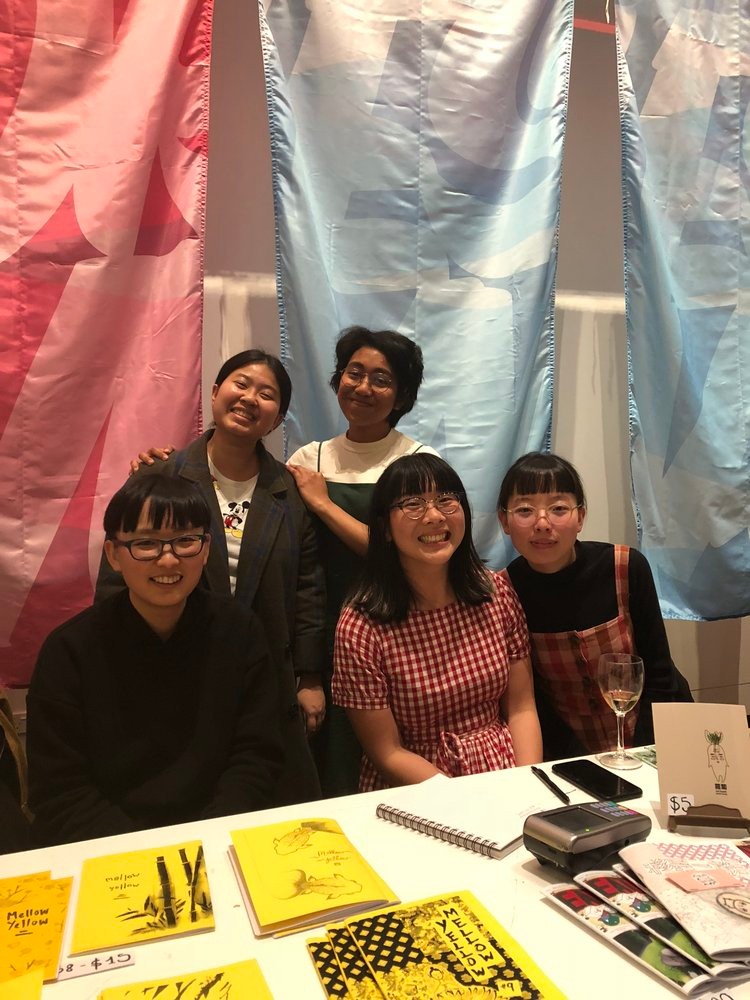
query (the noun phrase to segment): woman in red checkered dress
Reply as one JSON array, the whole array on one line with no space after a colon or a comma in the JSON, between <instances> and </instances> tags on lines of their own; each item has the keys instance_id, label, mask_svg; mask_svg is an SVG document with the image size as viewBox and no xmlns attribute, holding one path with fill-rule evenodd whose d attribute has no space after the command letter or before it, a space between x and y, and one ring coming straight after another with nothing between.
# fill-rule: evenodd
<instances>
[{"instance_id":1,"label":"woman in red checkered dress","mask_svg":"<svg viewBox=\"0 0 750 1000\"><path fill-rule=\"evenodd\" d=\"M471 540L471 514L459 476L440 457L419 453L396 460L380 477L374 492L369 525L370 539L361 584L342 612L335 635L333 701L345 707L364 750L359 790L419 782L439 772L452 776L477 773L541 760L541 738L534 698L525 619L512 589L501 576L484 569Z\"/></svg>"},{"instance_id":2,"label":"woman in red checkered dress","mask_svg":"<svg viewBox=\"0 0 750 1000\"><path fill-rule=\"evenodd\" d=\"M530 629L535 686L546 759L611 750L616 744L616 716L602 698L597 681L598 658L604 652L633 652L644 660L645 678L643 697L625 719L625 741L629 746L653 743L652 702L692 700L687 683L673 664L649 563L639 552L626 546L577 540L584 523L586 504L581 478L571 464L557 455L530 453L517 460L503 479L498 502L500 522L520 555L505 570L522 604Z\"/></svg>"}]
</instances>

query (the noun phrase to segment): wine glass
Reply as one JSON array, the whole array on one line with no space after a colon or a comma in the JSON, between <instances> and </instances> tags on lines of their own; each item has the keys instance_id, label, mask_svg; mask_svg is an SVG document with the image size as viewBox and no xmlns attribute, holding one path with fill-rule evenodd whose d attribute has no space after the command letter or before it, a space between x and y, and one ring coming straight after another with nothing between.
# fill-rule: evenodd
<instances>
[{"instance_id":1,"label":"wine glass","mask_svg":"<svg viewBox=\"0 0 750 1000\"><path fill-rule=\"evenodd\" d=\"M624 751L624 716L636 705L642 693L644 680L644 667L642 658L629 653L610 652L601 655L598 662L598 682L603 698L614 711L617 718L617 750L601 754L596 758L607 767L618 769L633 769L641 766L641 761Z\"/></svg>"}]
</instances>

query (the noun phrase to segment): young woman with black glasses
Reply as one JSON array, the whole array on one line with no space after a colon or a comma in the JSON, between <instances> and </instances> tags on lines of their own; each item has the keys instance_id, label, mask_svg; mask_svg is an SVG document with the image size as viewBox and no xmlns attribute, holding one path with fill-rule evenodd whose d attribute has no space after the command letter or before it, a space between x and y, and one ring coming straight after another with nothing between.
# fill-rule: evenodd
<instances>
[{"instance_id":1,"label":"young woman with black glasses","mask_svg":"<svg viewBox=\"0 0 750 1000\"><path fill-rule=\"evenodd\" d=\"M471 540L471 512L460 478L440 457L419 454L399 459L387 468L375 487L369 522L370 540L360 584L342 612L336 632L333 687L334 701L346 710L365 752L360 775L360 791L418 782L440 772L452 776L483 772L541 760L541 738L533 695L528 636L522 610L508 582L482 565Z\"/></svg>"}]
</instances>

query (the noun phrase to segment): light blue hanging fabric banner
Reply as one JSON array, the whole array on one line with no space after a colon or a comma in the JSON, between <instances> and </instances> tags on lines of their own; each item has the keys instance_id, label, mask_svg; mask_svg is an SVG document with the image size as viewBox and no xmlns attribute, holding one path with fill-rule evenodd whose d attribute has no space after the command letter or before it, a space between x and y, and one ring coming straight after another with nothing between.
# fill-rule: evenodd
<instances>
[{"instance_id":1,"label":"light blue hanging fabric banner","mask_svg":"<svg viewBox=\"0 0 750 1000\"><path fill-rule=\"evenodd\" d=\"M642 548L653 569L665 617L698 620L750 615L750 118L750 0L621 0L617 8L618 60L622 125L626 300L629 350L631 459L635 506Z\"/></svg>"},{"instance_id":2,"label":"light blue hanging fabric banner","mask_svg":"<svg viewBox=\"0 0 750 1000\"><path fill-rule=\"evenodd\" d=\"M553 374L553 317L560 179L572 35L572 0L387 2L367 0L335 5L321 0L269 0L261 6L261 30L269 107L277 236L277 269L283 357L295 386L286 430L288 449L340 433L345 427L329 382L338 332L349 325L396 329L419 342L425 357L425 378L415 410L399 423L399 430L437 449L461 473L472 501L479 552L495 566L507 561L494 510L500 478L515 456L549 443Z\"/></svg>"}]
</instances>

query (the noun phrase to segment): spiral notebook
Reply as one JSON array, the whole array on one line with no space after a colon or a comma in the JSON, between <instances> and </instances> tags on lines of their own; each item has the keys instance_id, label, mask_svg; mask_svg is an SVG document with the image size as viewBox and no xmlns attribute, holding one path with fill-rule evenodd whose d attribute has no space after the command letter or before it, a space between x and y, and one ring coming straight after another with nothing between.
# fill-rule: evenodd
<instances>
[{"instance_id":1,"label":"spiral notebook","mask_svg":"<svg viewBox=\"0 0 750 1000\"><path fill-rule=\"evenodd\" d=\"M532 813L542 810L546 806L535 801L519 811L517 803L527 801L527 796L508 794L493 796L489 794L486 776L479 775L456 779L439 775L419 784L398 788L384 795L388 800L377 805L376 814L379 818L413 831L491 858L501 859L521 845L524 820ZM457 827L454 820L460 815L461 826Z\"/></svg>"}]
</instances>

